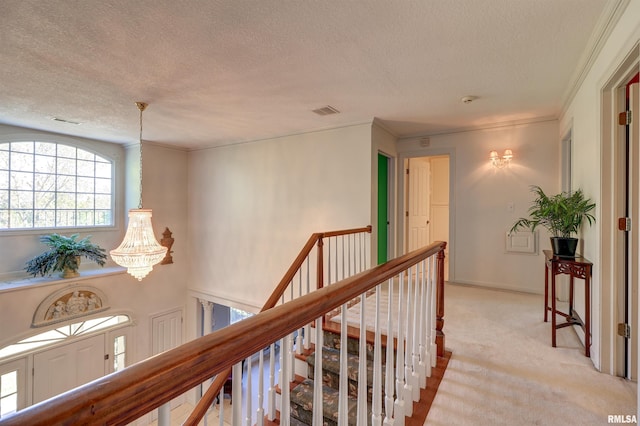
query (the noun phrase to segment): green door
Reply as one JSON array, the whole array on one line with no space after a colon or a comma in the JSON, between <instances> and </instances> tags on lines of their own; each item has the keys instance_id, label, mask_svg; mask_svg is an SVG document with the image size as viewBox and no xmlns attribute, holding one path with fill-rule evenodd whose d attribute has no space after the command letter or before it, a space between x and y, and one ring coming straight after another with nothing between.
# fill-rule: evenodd
<instances>
[{"instance_id":1,"label":"green door","mask_svg":"<svg viewBox=\"0 0 640 426\"><path fill-rule=\"evenodd\" d=\"M378 239L377 256L378 264L385 263L388 259L388 181L388 166L389 158L381 154L378 154L378 206L377 235Z\"/></svg>"}]
</instances>

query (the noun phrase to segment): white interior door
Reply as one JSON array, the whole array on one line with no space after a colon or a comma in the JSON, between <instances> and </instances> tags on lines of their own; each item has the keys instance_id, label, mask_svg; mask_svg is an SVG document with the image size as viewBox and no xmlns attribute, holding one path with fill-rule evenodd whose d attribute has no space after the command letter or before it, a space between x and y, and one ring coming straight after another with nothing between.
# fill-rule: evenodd
<instances>
[{"instance_id":1,"label":"white interior door","mask_svg":"<svg viewBox=\"0 0 640 426\"><path fill-rule=\"evenodd\" d=\"M153 317L152 322L152 353L155 355L178 346L182 343L182 313L180 309L172 312Z\"/></svg>"},{"instance_id":2,"label":"white interior door","mask_svg":"<svg viewBox=\"0 0 640 426\"><path fill-rule=\"evenodd\" d=\"M448 280L449 244L449 190L449 156L430 157L431 168L430 191L430 216L431 226L430 239L429 243L437 241L443 241L447 242L447 246L445 250L445 280Z\"/></svg>"},{"instance_id":3,"label":"white interior door","mask_svg":"<svg viewBox=\"0 0 640 426\"><path fill-rule=\"evenodd\" d=\"M431 166L428 158L425 157L421 158L411 158L408 162L408 192L407 221L408 225L407 230L407 253L429 244L431 239L430 234L430 218L429 214L430 198L430 184Z\"/></svg>"},{"instance_id":4,"label":"white interior door","mask_svg":"<svg viewBox=\"0 0 640 426\"><path fill-rule=\"evenodd\" d=\"M176 347L182 344L182 311L181 309L152 317L152 354L155 355ZM159 425L168 424L169 420L169 409L175 408L184 402L186 396L182 395L172 400L169 404L162 405L158 410L151 411L151 416L152 420L156 419L160 412L160 417L158 423Z\"/></svg>"},{"instance_id":5,"label":"white interior door","mask_svg":"<svg viewBox=\"0 0 640 426\"><path fill-rule=\"evenodd\" d=\"M34 355L33 385L33 402L37 403L103 376L105 372L105 353L104 334L100 334L39 353Z\"/></svg>"}]
</instances>

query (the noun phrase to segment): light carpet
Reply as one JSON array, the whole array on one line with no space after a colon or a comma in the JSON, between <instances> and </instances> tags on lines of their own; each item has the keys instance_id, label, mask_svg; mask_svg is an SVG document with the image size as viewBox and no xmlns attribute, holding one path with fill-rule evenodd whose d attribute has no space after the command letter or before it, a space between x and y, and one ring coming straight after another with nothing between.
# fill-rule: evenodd
<instances>
[{"instance_id":1,"label":"light carpet","mask_svg":"<svg viewBox=\"0 0 640 426\"><path fill-rule=\"evenodd\" d=\"M590 359L584 356L584 348L571 326L557 331L558 348L552 348L550 323L543 323L543 296L484 289L448 284L445 291L445 322L446 346L453 354L426 421L425 425L608 425L608 415L634 415L636 411L637 385L631 382L596 371Z\"/></svg>"}]
</instances>

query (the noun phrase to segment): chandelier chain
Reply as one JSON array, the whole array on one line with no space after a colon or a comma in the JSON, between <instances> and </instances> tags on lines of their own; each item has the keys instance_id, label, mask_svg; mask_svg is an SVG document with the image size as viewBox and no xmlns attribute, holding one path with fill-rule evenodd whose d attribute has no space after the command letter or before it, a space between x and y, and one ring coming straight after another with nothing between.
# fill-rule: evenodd
<instances>
[{"instance_id":1,"label":"chandelier chain","mask_svg":"<svg viewBox=\"0 0 640 426\"><path fill-rule=\"evenodd\" d=\"M143 117L142 119L143 112L146 108L147 104L143 102L135 102L140 112L139 125L140 123L139 134L139 145L140 153L139 157L140 161L139 165L140 175L140 179L139 186L140 190L139 199L139 204L138 208L141 209L143 208L143 141L142 137L143 133Z\"/></svg>"},{"instance_id":2,"label":"chandelier chain","mask_svg":"<svg viewBox=\"0 0 640 426\"><path fill-rule=\"evenodd\" d=\"M139 184L140 188L139 205L138 209L142 209L143 204L142 203L143 185L143 181L142 168L143 162L142 155L143 157L142 138L142 108L140 111L140 134L139 138L140 152L140 162L139 166L140 170L140 180Z\"/></svg>"}]
</instances>

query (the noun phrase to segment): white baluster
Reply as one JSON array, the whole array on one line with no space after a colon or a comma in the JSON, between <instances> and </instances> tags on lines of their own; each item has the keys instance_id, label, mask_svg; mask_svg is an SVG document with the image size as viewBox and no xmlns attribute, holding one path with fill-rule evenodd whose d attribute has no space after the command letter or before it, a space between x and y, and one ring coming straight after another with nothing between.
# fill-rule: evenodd
<instances>
[{"instance_id":1,"label":"white baluster","mask_svg":"<svg viewBox=\"0 0 640 426\"><path fill-rule=\"evenodd\" d=\"M395 424L401 425L405 425L405 417L404 368L404 350L405 344L403 324L404 324L404 313L405 309L404 296L404 274L403 272L399 274L399 284L398 319L398 323L396 363L396 398L394 406L394 416Z\"/></svg>"},{"instance_id":2,"label":"white baluster","mask_svg":"<svg viewBox=\"0 0 640 426\"><path fill-rule=\"evenodd\" d=\"M233 366L232 378L233 376L232 385L232 423L234 426L238 426L242 424L242 363L240 362Z\"/></svg>"},{"instance_id":3,"label":"white baluster","mask_svg":"<svg viewBox=\"0 0 640 426\"><path fill-rule=\"evenodd\" d=\"M387 324L386 337L385 390L385 412L384 425L388 425L390 426L394 424L393 416L394 400L394 349L394 341L393 310L394 288L394 280L392 277L388 282Z\"/></svg>"},{"instance_id":4,"label":"white baluster","mask_svg":"<svg viewBox=\"0 0 640 426\"><path fill-rule=\"evenodd\" d=\"M299 331L298 332L295 345L297 355L301 355L303 351L303 327L297 330ZM299 292L298 297L302 296L303 295L302 290L302 270L298 270L299 280Z\"/></svg>"},{"instance_id":5,"label":"white baluster","mask_svg":"<svg viewBox=\"0 0 640 426\"><path fill-rule=\"evenodd\" d=\"M341 306L341 325L340 348L340 362L339 387L338 422L339 425L348 425L348 367L347 363L348 359L347 354L347 305L346 303Z\"/></svg>"},{"instance_id":6,"label":"white baluster","mask_svg":"<svg viewBox=\"0 0 640 426\"><path fill-rule=\"evenodd\" d=\"M305 350L309 350L311 347L311 328L310 324L306 324L304 328L305 329L304 336L304 346ZM311 293L311 271L309 263L309 257L307 257L306 290L306 294ZM325 265L319 265L318 268L323 268ZM315 274L316 279L317 281L317 274ZM316 286L317 289L317 283Z\"/></svg>"},{"instance_id":7,"label":"white baluster","mask_svg":"<svg viewBox=\"0 0 640 426\"><path fill-rule=\"evenodd\" d=\"M256 415L257 421L257 426L263 426L264 422L265 413L264 412L264 403L263 399L264 395L264 350L260 350L259 355L258 378L258 395Z\"/></svg>"},{"instance_id":8,"label":"white baluster","mask_svg":"<svg viewBox=\"0 0 640 426\"><path fill-rule=\"evenodd\" d=\"M407 284L406 299L404 306L405 309L403 318L405 322L404 330L405 334L404 369L405 368L404 398L405 406L405 416L411 417L413 414L413 404L414 396L412 380L411 358L413 326L411 322L412 315L411 311L412 301L412 283L411 268L406 271Z\"/></svg>"},{"instance_id":9,"label":"white baluster","mask_svg":"<svg viewBox=\"0 0 640 426\"><path fill-rule=\"evenodd\" d=\"M366 331L366 292L361 295L360 325L359 342L358 384L357 410L357 424L368 424L367 413L368 409L367 404L368 389L367 388L368 381L367 372L367 354Z\"/></svg>"},{"instance_id":10,"label":"white baluster","mask_svg":"<svg viewBox=\"0 0 640 426\"><path fill-rule=\"evenodd\" d=\"M269 421L274 421L276 417L276 398L275 375L275 360L276 356L275 351L275 343L270 344L269 361L269 386L268 401L267 414Z\"/></svg>"},{"instance_id":11,"label":"white baluster","mask_svg":"<svg viewBox=\"0 0 640 426\"><path fill-rule=\"evenodd\" d=\"M380 306L380 299L381 285L377 285L375 292L375 314L374 325L375 329L373 367L373 376L372 385L373 389L372 398L372 416L371 420L372 426L381 426L382 422L382 374L381 351L381 343Z\"/></svg>"},{"instance_id":12,"label":"white baluster","mask_svg":"<svg viewBox=\"0 0 640 426\"><path fill-rule=\"evenodd\" d=\"M219 396L219 414L218 412L219 418L219 426L223 426L224 424L224 385L223 387L220 391Z\"/></svg>"},{"instance_id":13,"label":"white baluster","mask_svg":"<svg viewBox=\"0 0 640 426\"><path fill-rule=\"evenodd\" d=\"M316 319L315 333L316 349L315 354L314 377L313 416L312 426L323 426L324 421L323 414L323 408L322 367L323 362L322 359L323 338L322 323L322 318Z\"/></svg>"},{"instance_id":14,"label":"white baluster","mask_svg":"<svg viewBox=\"0 0 640 426\"><path fill-rule=\"evenodd\" d=\"M246 393L246 411L245 426L252 426L252 398L252 364L251 355L246 359L247 371L247 377L246 384L247 388Z\"/></svg>"},{"instance_id":15,"label":"white baluster","mask_svg":"<svg viewBox=\"0 0 640 426\"><path fill-rule=\"evenodd\" d=\"M431 280L430 305L430 340L429 340L431 351L431 366L436 368L437 358L437 346L435 342L436 338L436 299L437 295L436 270L435 264L436 260L436 255L432 255L430 258L430 267L431 271L430 276Z\"/></svg>"},{"instance_id":16,"label":"white baluster","mask_svg":"<svg viewBox=\"0 0 640 426\"><path fill-rule=\"evenodd\" d=\"M427 352L426 345L427 338L426 323L426 310L427 312L426 303L427 298L426 295L426 261L424 260L420 263L421 269L420 286L419 323L419 363L418 368L420 376L420 384L421 388L426 388L427 382L427 377L430 376L430 363L425 361ZM429 370L427 374L427 364L429 366Z\"/></svg>"},{"instance_id":17,"label":"white baluster","mask_svg":"<svg viewBox=\"0 0 640 426\"><path fill-rule=\"evenodd\" d=\"M282 375L282 380L280 384L281 392L281 415L280 417L281 425L288 425L290 421L290 382L291 372L289 369L288 355L291 351L291 335L287 334L282 340L282 345L280 349L281 353L285 353L281 367Z\"/></svg>"},{"instance_id":18,"label":"white baluster","mask_svg":"<svg viewBox=\"0 0 640 426\"><path fill-rule=\"evenodd\" d=\"M413 276L414 295L411 306L412 310L412 317L411 321L412 327L412 355L411 364L412 372L413 400L417 402L420 398L420 386L419 363L419 334L418 318L419 304L419 270L418 265L415 265L415 272Z\"/></svg>"}]
</instances>

